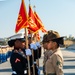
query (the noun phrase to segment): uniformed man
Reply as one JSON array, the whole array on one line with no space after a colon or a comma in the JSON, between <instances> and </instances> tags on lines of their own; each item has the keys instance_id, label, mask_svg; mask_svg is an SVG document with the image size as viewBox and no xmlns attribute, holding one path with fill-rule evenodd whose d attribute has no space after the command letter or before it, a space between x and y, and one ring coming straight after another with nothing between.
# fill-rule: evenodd
<instances>
[{"instance_id":1,"label":"uniformed man","mask_svg":"<svg viewBox=\"0 0 75 75\"><path fill-rule=\"evenodd\" d=\"M27 60L26 56L27 55L31 55L31 51L29 50L30 49L26 50L26 55L25 54L22 49L22 41L24 40L24 36L21 34L17 34L19 35L16 35L9 39L11 40L8 41L8 45L11 47L15 47L14 48L12 51L11 57L10 58L10 62L12 69L12 75L28 75L27 70L28 66L27 65Z\"/></svg>"},{"instance_id":2,"label":"uniformed man","mask_svg":"<svg viewBox=\"0 0 75 75\"><path fill-rule=\"evenodd\" d=\"M34 61L35 63L37 58L38 59L37 53L37 49L38 49L33 38L33 36L32 38L30 33L28 36L29 45L30 49L34 50L33 51L34 57Z\"/></svg>"},{"instance_id":3,"label":"uniformed man","mask_svg":"<svg viewBox=\"0 0 75 75\"><path fill-rule=\"evenodd\" d=\"M31 50L33 50L32 54L32 58L33 66L31 69L33 73L33 75L38 75L38 70L36 61L38 58L37 51L38 49L33 38L32 39L31 34L29 34L28 37L29 46ZM33 68L34 66L34 70Z\"/></svg>"},{"instance_id":4,"label":"uniformed man","mask_svg":"<svg viewBox=\"0 0 75 75\"><path fill-rule=\"evenodd\" d=\"M42 50L41 49L41 45L39 41L38 42L37 40L36 45L38 48L38 58L42 57L41 56Z\"/></svg>"},{"instance_id":5,"label":"uniformed man","mask_svg":"<svg viewBox=\"0 0 75 75\"><path fill-rule=\"evenodd\" d=\"M52 30L48 32L47 37L47 47L45 47L49 50L52 50L53 51L49 58L47 59L45 67L46 73L46 75L63 75L63 58L62 53L60 49L60 44L63 45L63 37L60 37L59 33L55 31L52 31Z\"/></svg>"},{"instance_id":6,"label":"uniformed man","mask_svg":"<svg viewBox=\"0 0 75 75\"><path fill-rule=\"evenodd\" d=\"M42 48L40 42L39 43L38 38L36 42L37 43L35 43L37 47L37 59L36 59L38 71L38 75L40 75L40 71L39 64L39 59L41 58Z\"/></svg>"}]
</instances>

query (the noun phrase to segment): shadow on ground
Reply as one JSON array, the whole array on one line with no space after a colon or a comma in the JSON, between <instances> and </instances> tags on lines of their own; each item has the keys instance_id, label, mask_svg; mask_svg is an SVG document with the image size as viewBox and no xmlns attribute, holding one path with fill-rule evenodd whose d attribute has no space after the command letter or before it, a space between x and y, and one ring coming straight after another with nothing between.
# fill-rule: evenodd
<instances>
[{"instance_id":1,"label":"shadow on ground","mask_svg":"<svg viewBox=\"0 0 75 75\"><path fill-rule=\"evenodd\" d=\"M0 72L12 72L12 69L10 68L6 68L8 69L0 69Z\"/></svg>"}]
</instances>

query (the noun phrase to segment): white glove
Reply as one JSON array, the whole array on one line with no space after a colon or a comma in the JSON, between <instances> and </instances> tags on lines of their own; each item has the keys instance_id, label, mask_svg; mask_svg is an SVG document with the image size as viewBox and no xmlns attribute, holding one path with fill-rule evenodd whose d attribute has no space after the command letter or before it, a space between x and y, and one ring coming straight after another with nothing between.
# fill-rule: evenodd
<instances>
[{"instance_id":1,"label":"white glove","mask_svg":"<svg viewBox=\"0 0 75 75\"><path fill-rule=\"evenodd\" d=\"M34 44L32 42L30 45L31 50L32 49L34 48Z\"/></svg>"},{"instance_id":2,"label":"white glove","mask_svg":"<svg viewBox=\"0 0 75 75\"><path fill-rule=\"evenodd\" d=\"M26 49L25 52L26 50L26 55L27 55L31 56L32 54L30 49Z\"/></svg>"},{"instance_id":3,"label":"white glove","mask_svg":"<svg viewBox=\"0 0 75 75\"><path fill-rule=\"evenodd\" d=\"M39 42L36 42L36 46L40 48L41 46Z\"/></svg>"},{"instance_id":4,"label":"white glove","mask_svg":"<svg viewBox=\"0 0 75 75\"><path fill-rule=\"evenodd\" d=\"M36 50L37 48L36 44L32 43L30 44L30 48Z\"/></svg>"},{"instance_id":5,"label":"white glove","mask_svg":"<svg viewBox=\"0 0 75 75\"><path fill-rule=\"evenodd\" d=\"M36 64L36 62L33 63Z\"/></svg>"}]
</instances>

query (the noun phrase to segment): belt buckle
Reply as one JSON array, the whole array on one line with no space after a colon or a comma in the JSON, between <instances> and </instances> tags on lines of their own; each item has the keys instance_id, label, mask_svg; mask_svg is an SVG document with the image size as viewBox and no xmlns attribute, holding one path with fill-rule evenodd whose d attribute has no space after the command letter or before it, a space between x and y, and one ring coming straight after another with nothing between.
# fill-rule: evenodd
<instances>
[{"instance_id":1,"label":"belt buckle","mask_svg":"<svg viewBox=\"0 0 75 75\"><path fill-rule=\"evenodd\" d=\"M24 74L27 74L27 70L24 70Z\"/></svg>"}]
</instances>

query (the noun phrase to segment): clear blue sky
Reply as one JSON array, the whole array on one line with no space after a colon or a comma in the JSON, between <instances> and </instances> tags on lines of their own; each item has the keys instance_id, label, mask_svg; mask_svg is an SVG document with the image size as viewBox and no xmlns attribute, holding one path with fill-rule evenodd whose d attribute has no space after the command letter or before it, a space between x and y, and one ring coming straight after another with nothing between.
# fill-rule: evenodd
<instances>
[{"instance_id":1,"label":"clear blue sky","mask_svg":"<svg viewBox=\"0 0 75 75\"><path fill-rule=\"evenodd\" d=\"M55 30L59 32L61 36L66 36L71 35L75 37L75 0L31 0L31 4L33 8L34 4L36 7L36 11L40 17L44 25L47 30ZM21 2L21 0L0 0L0 37L5 38L3 37L8 37L14 34L15 34L15 28L18 15ZM27 13L28 11L29 0L24 0L26 5ZM17 33L23 32L23 28L22 30ZM42 34L41 32L40 34Z\"/></svg>"}]
</instances>

